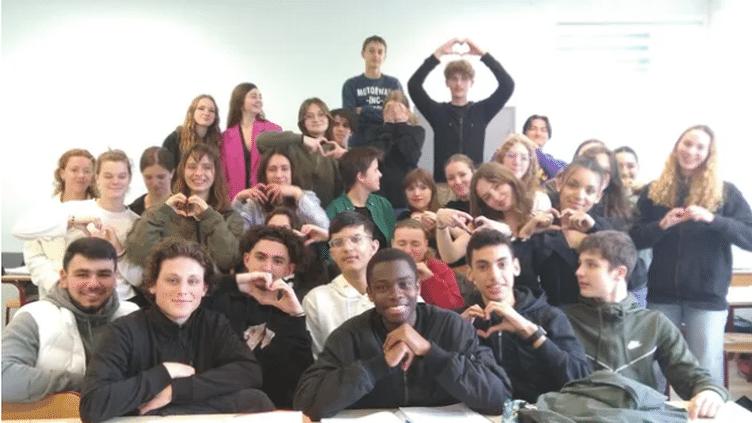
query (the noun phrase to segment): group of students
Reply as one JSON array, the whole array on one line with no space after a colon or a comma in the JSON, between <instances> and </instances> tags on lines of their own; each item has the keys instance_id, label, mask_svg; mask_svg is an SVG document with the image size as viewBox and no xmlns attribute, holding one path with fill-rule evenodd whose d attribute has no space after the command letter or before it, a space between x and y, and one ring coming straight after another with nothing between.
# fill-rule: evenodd
<instances>
[{"instance_id":1,"label":"group of students","mask_svg":"<svg viewBox=\"0 0 752 423\"><path fill-rule=\"evenodd\" d=\"M148 192L126 207L125 198L132 176L130 160L121 150L111 150L96 159L86 150L71 149L59 159L53 205L28 214L13 230L24 241L24 258L42 300L21 309L3 333L3 401L28 401L67 389L82 391L81 417L91 422L131 413L171 414L251 411L296 407L314 419L329 416L344 408L445 404L458 401L487 414L500 414L505 399L520 398L530 402L598 369L609 369L661 390L661 378L652 371L655 360L681 397L693 399L689 415L713 415L728 394L720 386L727 290L731 276L731 244L752 250L752 212L736 186L718 179L716 138L708 126L694 126L681 133L659 179L645 187L636 182L637 155L627 147L611 151L598 139L581 143L569 165L542 151L552 133L548 117L535 115L500 144L490 162L482 162L484 129L512 94L514 82L495 59L470 40L450 39L429 56L408 82L409 95L434 130L434 173L417 167L426 133L418 124L398 80L381 73L387 43L376 35L363 42L364 73L343 84L343 108L331 112L319 98L305 99L297 115L300 132L286 131L265 119L260 89L251 83L239 84L232 92L226 132L220 132L216 102L202 94L189 107L184 124L141 157L140 167ZM422 87L425 77L461 43L493 72L499 86L485 101L467 101L475 73L467 60L450 61L444 72L452 101L442 104L431 99ZM638 257L635 247L652 252L652 263ZM450 192L450 200L440 207L440 191ZM686 344L678 328L686 323Z\"/></svg>"}]
</instances>

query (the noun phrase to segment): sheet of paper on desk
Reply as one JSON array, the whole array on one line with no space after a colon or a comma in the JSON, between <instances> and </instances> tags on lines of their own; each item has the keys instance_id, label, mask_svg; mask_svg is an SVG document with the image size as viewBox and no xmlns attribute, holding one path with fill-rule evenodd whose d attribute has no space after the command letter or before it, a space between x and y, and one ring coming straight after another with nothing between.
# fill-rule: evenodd
<instances>
[{"instance_id":1,"label":"sheet of paper on desk","mask_svg":"<svg viewBox=\"0 0 752 423\"><path fill-rule=\"evenodd\" d=\"M271 422L278 423L301 423L303 420L303 415L301 411L276 411L272 412L239 415L225 421L225 423L267 423Z\"/></svg>"},{"instance_id":2,"label":"sheet of paper on desk","mask_svg":"<svg viewBox=\"0 0 752 423\"><path fill-rule=\"evenodd\" d=\"M26 265L18 267L12 268L5 268L5 274L12 275L30 275L30 272Z\"/></svg>"},{"instance_id":3,"label":"sheet of paper on desk","mask_svg":"<svg viewBox=\"0 0 752 423\"><path fill-rule=\"evenodd\" d=\"M401 407L396 414L411 423L455 423L458 421L465 423L489 423L489 420L484 416L469 409L465 404L460 403L454 405L439 407Z\"/></svg>"},{"instance_id":4,"label":"sheet of paper on desk","mask_svg":"<svg viewBox=\"0 0 752 423\"><path fill-rule=\"evenodd\" d=\"M361 413L348 413L346 409L344 412L340 412L334 418L325 418L321 420L321 423L344 423L348 422L359 423L405 423L405 420L398 417L391 411L381 411L363 415L357 415Z\"/></svg>"}]
</instances>

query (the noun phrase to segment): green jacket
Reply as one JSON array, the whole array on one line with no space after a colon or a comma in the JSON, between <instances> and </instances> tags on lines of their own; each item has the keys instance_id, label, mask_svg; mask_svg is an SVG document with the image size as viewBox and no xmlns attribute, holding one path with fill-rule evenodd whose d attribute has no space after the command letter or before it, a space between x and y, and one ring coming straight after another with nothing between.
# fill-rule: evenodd
<instances>
[{"instance_id":1,"label":"green jacket","mask_svg":"<svg viewBox=\"0 0 752 423\"><path fill-rule=\"evenodd\" d=\"M378 228L385 236L388 244L390 243L392 234L396 221L391 203L385 198L374 194L370 194L366 201L366 207L370 212L374 222ZM344 193L330 203L326 210L327 214L330 220L340 213L347 211L354 211L355 207L347 195ZM381 248L388 248L388 246L381 246Z\"/></svg>"},{"instance_id":2,"label":"green jacket","mask_svg":"<svg viewBox=\"0 0 752 423\"><path fill-rule=\"evenodd\" d=\"M640 307L631 294L619 303L600 303L581 297L579 302L562 308L569 319L576 335L580 340L595 370L611 370L656 389L657 385L653 371L653 361L658 361L661 370L680 397L687 400L703 390L709 389L717 392L725 401L728 397L728 393L724 388L713 381L708 372L700 367L697 360L690 351L678 328L662 313Z\"/></svg>"}]
</instances>

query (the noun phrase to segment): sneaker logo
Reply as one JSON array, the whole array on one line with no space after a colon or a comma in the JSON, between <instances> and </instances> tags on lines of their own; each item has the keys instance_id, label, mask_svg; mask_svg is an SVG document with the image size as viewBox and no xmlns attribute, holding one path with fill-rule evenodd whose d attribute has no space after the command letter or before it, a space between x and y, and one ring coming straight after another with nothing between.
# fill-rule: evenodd
<instances>
[{"instance_id":1,"label":"sneaker logo","mask_svg":"<svg viewBox=\"0 0 752 423\"><path fill-rule=\"evenodd\" d=\"M627 345L627 349L630 350L632 350L641 346L641 345L640 341L636 340L631 340Z\"/></svg>"}]
</instances>

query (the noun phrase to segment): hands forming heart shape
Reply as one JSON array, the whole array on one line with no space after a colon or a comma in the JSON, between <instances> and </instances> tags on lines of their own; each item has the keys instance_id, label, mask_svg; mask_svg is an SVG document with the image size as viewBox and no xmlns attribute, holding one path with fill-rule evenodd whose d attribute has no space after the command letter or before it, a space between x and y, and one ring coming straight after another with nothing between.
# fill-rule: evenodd
<instances>
[{"instance_id":1,"label":"hands forming heart shape","mask_svg":"<svg viewBox=\"0 0 752 423\"><path fill-rule=\"evenodd\" d=\"M482 56L487 52L481 49L471 40L467 38L461 39L456 37L449 40L437 49L434 54L438 59L443 55L473 55Z\"/></svg>"},{"instance_id":2,"label":"hands forming heart shape","mask_svg":"<svg viewBox=\"0 0 752 423\"><path fill-rule=\"evenodd\" d=\"M495 325L489 327L485 330L479 329L475 329L479 337L487 338L497 332L510 332L521 333L525 325L531 323L516 311L512 305L505 303L491 301L484 309L476 304L466 309L461 315L462 318L471 322L478 318L487 321L495 314L501 318L501 322Z\"/></svg>"},{"instance_id":3,"label":"hands forming heart shape","mask_svg":"<svg viewBox=\"0 0 752 423\"><path fill-rule=\"evenodd\" d=\"M166 202L177 214L186 217L196 217L210 206L201 198L195 195L187 198L184 194L179 193L170 197Z\"/></svg>"}]
</instances>

